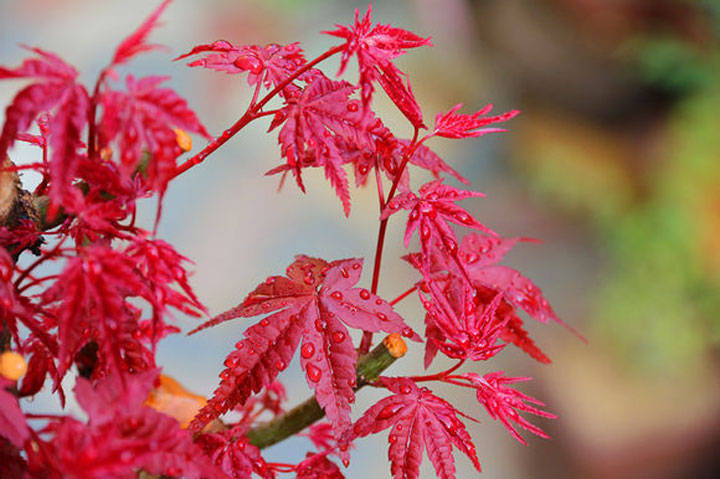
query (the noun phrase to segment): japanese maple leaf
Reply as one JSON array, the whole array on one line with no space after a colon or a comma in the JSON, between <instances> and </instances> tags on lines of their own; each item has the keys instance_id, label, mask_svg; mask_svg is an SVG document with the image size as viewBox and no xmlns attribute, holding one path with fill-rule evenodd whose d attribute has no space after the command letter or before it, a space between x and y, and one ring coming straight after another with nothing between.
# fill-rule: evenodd
<instances>
[{"instance_id":1,"label":"japanese maple leaf","mask_svg":"<svg viewBox=\"0 0 720 479\"><path fill-rule=\"evenodd\" d=\"M407 248L413 233L419 229L423 264L428 268L434 256L438 255L458 265L461 273L463 265L458 257L458 245L455 233L447 222L452 222L469 228L476 229L495 235L495 233L477 220L465 210L453 203L468 198L485 196L481 193L472 191L459 190L451 186L443 184L443 179L427 183L421 187L418 196L411 192L398 195L388 203L381 217L383 220L401 209L410 210L408 221L404 237L404 243Z\"/></svg>"},{"instance_id":2,"label":"japanese maple leaf","mask_svg":"<svg viewBox=\"0 0 720 479\"><path fill-rule=\"evenodd\" d=\"M276 476L262 457L258 448L250 443L248 439L243 435L245 431L237 428L231 428L218 432L199 435L196 441L215 464L220 469L230 478L236 479L250 478L254 473L265 479L272 479Z\"/></svg>"},{"instance_id":3,"label":"japanese maple leaf","mask_svg":"<svg viewBox=\"0 0 720 479\"><path fill-rule=\"evenodd\" d=\"M168 307L172 307L192 316L198 316L207 310L199 301L188 282L188 274L184 268L184 263L189 261L186 257L182 256L168 243L158 239L151 239L138 235L125 251L130 258L136 261L136 267L146 282L156 300L152 303L156 306L153 316L153 328L163 328L163 317ZM171 286L176 283L182 292ZM156 343L154 337L152 343Z\"/></svg>"},{"instance_id":4,"label":"japanese maple leaf","mask_svg":"<svg viewBox=\"0 0 720 479\"><path fill-rule=\"evenodd\" d=\"M162 193L175 171L175 160L182 152L176 141L175 127L211 138L185 100L172 90L159 87L169 77L150 76L136 80L132 75L128 75L125 80L127 92L112 90L104 91L101 98L103 109L101 125L102 147L116 140L120 154L121 165L126 176L132 176L140 166L144 149L150 153L150 162L141 166L147 175L153 189Z\"/></svg>"},{"instance_id":5,"label":"japanese maple leaf","mask_svg":"<svg viewBox=\"0 0 720 479\"><path fill-rule=\"evenodd\" d=\"M38 58L27 58L19 67L12 69L0 67L0 79L28 78L38 80L20 91L6 109L5 120L0 137L0 158L4 157L19 133L25 132L36 118L46 112L55 112L50 116L49 127L50 144L52 151L50 162L50 195L53 201L50 212L52 216L59 205L69 202L72 196L79 194L71 185L79 157L77 150L81 144L80 138L88 117L88 96L84 87L75 82L79 72L55 54L36 48L29 48Z\"/></svg>"},{"instance_id":6,"label":"japanese maple leaf","mask_svg":"<svg viewBox=\"0 0 720 479\"><path fill-rule=\"evenodd\" d=\"M393 181L403 161L404 156L410 144L409 140L396 138L380 121L380 126L374 128L371 132L376 139L376 144L373 150L362 148L358 149L346 148L343 154L348 162L353 164L357 186L365 185L370 171L374 168L378 168L385 173L389 180ZM468 180L463 177L451 167L438 155L423 144L416 146L408 162L429 171L438 179L441 173L449 174L465 184L469 184ZM405 168L402 172L402 176L399 183L400 192L409 192L409 169Z\"/></svg>"},{"instance_id":7,"label":"japanese maple leaf","mask_svg":"<svg viewBox=\"0 0 720 479\"><path fill-rule=\"evenodd\" d=\"M20 450L9 441L0 436L0 477L11 479L24 479L28 477L27 470L27 464L25 460L20 454Z\"/></svg>"},{"instance_id":8,"label":"japanese maple leaf","mask_svg":"<svg viewBox=\"0 0 720 479\"><path fill-rule=\"evenodd\" d=\"M346 172L341 168L344 161L334 136L341 136L344 141L364 145L372 145L372 139L357 115L357 106L353 109L348 101L355 87L344 81L335 82L324 77L319 77L311 83L296 97L289 98L285 110L285 122L278 135L282 156L287 159L288 167L294 174L300 188L304 191L300 170L307 155L312 154L314 166L322 166L328 179L342 202L346 217L350 211L349 187Z\"/></svg>"},{"instance_id":9,"label":"japanese maple leaf","mask_svg":"<svg viewBox=\"0 0 720 479\"><path fill-rule=\"evenodd\" d=\"M394 395L384 398L368 409L352 428L358 438L390 428L388 457L391 463L391 472L394 479L413 479L419 477L419 469L422 459L423 450L425 448L439 478L446 479L455 478L455 468L452 450L453 445L469 457L476 469L480 472L480 465L475 451L475 447L463 423L457 417L458 411L448 402L436 396L426 388L420 388L408 378L381 378L380 384L388 388Z\"/></svg>"},{"instance_id":10,"label":"japanese maple leaf","mask_svg":"<svg viewBox=\"0 0 720 479\"><path fill-rule=\"evenodd\" d=\"M558 317L540 289L532 281L515 270L509 267L496 265L513 246L519 241L528 240L523 238L500 238L471 233L464 237L459 249L459 254L465 270L473 282L502 293L507 301L517 308L523 309L529 316L543 323L554 321L562 325L584 340L581 334Z\"/></svg>"},{"instance_id":11,"label":"japanese maple leaf","mask_svg":"<svg viewBox=\"0 0 720 479\"><path fill-rule=\"evenodd\" d=\"M238 404L243 404L251 394L270 384L280 372L286 368L300 344L301 365L320 405L325 411L338 437L350 424L350 404L354 399L356 352L346 326L367 331L401 332L417 341L420 337L410 329L388 303L365 289L352 287L359 281L362 269L362 259L337 260L331 263L316 258L297 256L296 261L287 268L287 276L272 276L250 293L240 305L206 323L202 328L238 317L250 317L274 312L246 330L243 339L236 344L236 350L229 354L225 362L226 368L221 374L222 381L212 397L190 426L197 431L208 422Z\"/></svg>"},{"instance_id":12,"label":"japanese maple leaf","mask_svg":"<svg viewBox=\"0 0 720 479\"><path fill-rule=\"evenodd\" d=\"M144 405L145 400L158 374L157 369L136 375L114 374L97 382L94 389L88 380L79 377L75 390L77 400L88 416L87 424L67 417L49 428L55 432L47 452L54 458L53 467L64 478L121 479L135 479L139 468L151 474L198 479L224 476L193 441L192 436L173 418Z\"/></svg>"},{"instance_id":13,"label":"japanese maple leaf","mask_svg":"<svg viewBox=\"0 0 720 479\"><path fill-rule=\"evenodd\" d=\"M307 452L306 459L296 466L296 479L344 479L344 476L338 466L327 458L327 454L323 453L311 453Z\"/></svg>"},{"instance_id":14,"label":"japanese maple leaf","mask_svg":"<svg viewBox=\"0 0 720 479\"><path fill-rule=\"evenodd\" d=\"M515 313L517 304L511 301L512 297L499 290L496 284L482 283L472 279L471 282L474 289L474 300L480 304L489 305L501 292L502 300L495 313L506 326L501 333L501 340L512 343L540 362L549 363L549 359L532 340L523 328L523 320ZM464 270L471 264L475 269L490 266L501 260L510 249L519 241L537 241L529 238L504 238L471 233L464 237L460 247L458 257ZM462 284L467 281L463 276L461 281L457 281L457 273L447 273L457 269L455 260L439 254L431 255L429 269L425 264L422 254L414 253L403 257L424 275L423 279L419 284L420 290L429 291L433 288L440 288L444 293L434 295L435 303L442 304L442 295L452 296L456 290L462 292ZM445 337L433 320L426 322L426 334L430 340L426 344L426 362L431 361ZM432 303L428 302L427 310L431 309ZM465 272L465 274L473 278L472 273ZM453 284L460 287L452 287Z\"/></svg>"},{"instance_id":15,"label":"japanese maple leaf","mask_svg":"<svg viewBox=\"0 0 720 479\"><path fill-rule=\"evenodd\" d=\"M191 62L187 65L193 67L198 66L230 74L248 72L248 83L252 86L260 82L267 88L274 86L278 86L306 63L303 51L297 42L284 45L270 44L264 47L253 45L237 47L226 41L220 40L210 44L198 45L189 52L176 58L178 60L200 54L206 54L203 58ZM300 76L299 80L308 80L316 73L307 72Z\"/></svg>"},{"instance_id":16,"label":"japanese maple leaf","mask_svg":"<svg viewBox=\"0 0 720 479\"><path fill-rule=\"evenodd\" d=\"M146 39L157 24L159 18L172 0L164 0L146 19L133 33L126 37L116 49L115 53L112 60L112 65L119 65L127 61L138 54L159 48L161 46L146 43Z\"/></svg>"},{"instance_id":17,"label":"japanese maple leaf","mask_svg":"<svg viewBox=\"0 0 720 479\"><path fill-rule=\"evenodd\" d=\"M502 350L505 344L497 344L509 318L499 318L497 312L502 300L502 293L497 295L488 305L481 304L475 292L458 280L447 284L446 291L440 291L436 284L430 284L432 301L423 301L428 313L425 320L428 329L425 359L425 369L429 366L438 348L449 357L459 359L469 359L474 361L487 360Z\"/></svg>"},{"instance_id":18,"label":"japanese maple leaf","mask_svg":"<svg viewBox=\"0 0 720 479\"><path fill-rule=\"evenodd\" d=\"M545 406L543 403L506 385L529 380L529 377L505 377L503 371L498 371L481 376L474 373L465 373L461 375L469 381L476 389L477 398L484 406L493 419L500 420L514 438L523 444L526 444L525 440L521 437L513 422L525 429L543 438L550 439L541 429L534 425L518 414L518 411L525 412L548 418L557 418L555 415L539 409L532 405Z\"/></svg>"},{"instance_id":19,"label":"japanese maple leaf","mask_svg":"<svg viewBox=\"0 0 720 479\"><path fill-rule=\"evenodd\" d=\"M128 256L104 246L96 245L84 248L78 256L69 260L56 282L42 294L44 305L52 306L58 327L59 353L59 370L64 373L75 355L91 338L97 340L104 358L116 371L120 369L127 351L117 336L128 337L137 326L138 310L127 302L126 297L141 296L152 303L155 299L135 268L135 261Z\"/></svg>"},{"instance_id":20,"label":"japanese maple leaf","mask_svg":"<svg viewBox=\"0 0 720 479\"><path fill-rule=\"evenodd\" d=\"M8 440L18 448L22 448L25 442L30 436L30 432L24 415L19 406L17 397L5 389L14 385L14 382L7 379L0 374L0 441L3 437Z\"/></svg>"},{"instance_id":21,"label":"japanese maple leaf","mask_svg":"<svg viewBox=\"0 0 720 479\"><path fill-rule=\"evenodd\" d=\"M456 139L474 137L478 137L490 133L507 131L500 128L483 128L489 124L506 121L516 116L520 111L514 110L497 116L489 117L482 117L492 110L493 105L490 104L471 115L455 113L462 107L462 103L456 105L444 114L438 114L435 119L435 127L430 135Z\"/></svg>"},{"instance_id":22,"label":"japanese maple leaf","mask_svg":"<svg viewBox=\"0 0 720 479\"><path fill-rule=\"evenodd\" d=\"M416 128L424 127L421 110L412 93L409 83L402 81L402 73L391 61L406 52L405 50L431 44L430 39L420 37L406 30L379 24L372 27L371 17L372 7L371 5L361 20L359 10L355 10L355 20L353 26L336 25L337 29L326 33L346 40L341 60L339 75L346 69L349 60L353 55L357 55L363 103L367 109L373 90L372 82L377 81L400 110Z\"/></svg>"}]
</instances>

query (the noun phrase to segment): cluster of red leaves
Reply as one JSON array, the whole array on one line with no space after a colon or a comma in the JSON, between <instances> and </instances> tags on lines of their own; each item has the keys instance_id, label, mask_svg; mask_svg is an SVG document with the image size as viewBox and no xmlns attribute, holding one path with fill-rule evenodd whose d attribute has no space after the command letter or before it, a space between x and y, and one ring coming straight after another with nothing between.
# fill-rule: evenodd
<instances>
[{"instance_id":1,"label":"cluster of red leaves","mask_svg":"<svg viewBox=\"0 0 720 479\"><path fill-rule=\"evenodd\" d=\"M118 48L90 91L77 81L79 72L53 53L31 47L33 55L16 68L0 67L0 79L30 79L8 106L0 138L0 159L19 139L41 148L43 161L28 166L43 177L33 194L46 197L45 232L29 219L0 231L0 339L29 358L28 371L19 385L0 376L0 476L14 478L64 477L133 478L138 470L174 477L274 478L280 472L294 472L299 479L340 479L343 471L329 458L334 455L347 466L353 440L390 428L388 457L393 478L417 478L424 449L440 478L455 478L453 447L463 452L480 471L476 450L461 418L470 418L418 383L433 381L471 389L493 419L497 419L522 443L517 426L544 438L546 434L517 412L555 417L539 408L543 404L509 386L526 378L505 377L502 372L456 373L466 361L488 361L511 342L540 362L550 361L528 336L518 310L539 321L562 323L536 285L517 271L497 264L521 238L501 238L455 202L484 195L445 184L441 174L468 182L424 143L434 137L462 139L503 131L493 125L513 118L517 111L489 117L491 105L471 114L458 114L461 104L437 116L430 131L405 74L392 62L409 49L430 45L430 40L393 26L372 24L370 7L362 17L356 10L354 23L325 33L344 41L309 62L298 43L236 46L224 40L197 46L178 58L196 57L188 64L231 74L244 74L255 91L247 111L235 125L181 165L177 129L211 138L185 100L164 85L167 77L125 77L124 90L110 84L118 66L155 47L146 40L170 0L166 0ZM407 248L418 231L420 251L404 258L420 272L414 287L391 303L376 294L380 262L375 263L371 290L359 287L364 260L356 258L329 261L299 254L283 275L269 277L234 308L205 322L193 332L234 319L263 316L243 333L224 363L219 386L185 431L175 419L144 404L158 378L154 347L166 336L179 330L168 321L173 310L195 317L207 312L189 286L186 259L170 245L134 224L136 200L156 194L159 206L170 181L200 162L248 123L268 115L285 162L267 173L291 173L304 192L303 169L321 167L349 216L351 203L347 168L353 171L358 188L375 174L380 207L380 249L389 218L401 210L409 210L404 240ZM358 385L357 362L373 332L398 333L417 342L423 340L392 307L416 288L425 311L425 368L440 353L456 361L452 368L432 375L379 379L373 384L390 392L352 424L351 411ZM260 418L282 416L286 394L278 378L298 352L301 369L328 421L311 427L307 434L317 449L295 465L266 462L246 434ZM74 365L80 376L73 393L89 417L87 423L66 416L48 417L42 427L31 427L17 400L38 393L49 376L62 402L61 382ZM398 138L371 109L378 84L415 129L412 138ZM358 81L333 80L315 66L334 54L341 54L340 76L354 56L360 69ZM410 182L410 165L429 171L436 178L414 191ZM36 261L22 266L14 261L27 248L40 254ZM357 349L350 334L353 329L363 333L363 343ZM56 274L41 275L44 264L56 263ZM274 97L281 103L274 109L264 109ZM459 236L458 227L476 231ZM40 135L29 132L37 123Z\"/></svg>"}]
</instances>

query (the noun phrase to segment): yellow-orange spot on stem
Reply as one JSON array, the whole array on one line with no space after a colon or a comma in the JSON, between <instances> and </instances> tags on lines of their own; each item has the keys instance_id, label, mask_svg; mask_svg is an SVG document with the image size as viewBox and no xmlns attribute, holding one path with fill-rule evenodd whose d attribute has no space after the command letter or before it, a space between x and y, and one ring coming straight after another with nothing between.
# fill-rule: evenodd
<instances>
[{"instance_id":1,"label":"yellow-orange spot on stem","mask_svg":"<svg viewBox=\"0 0 720 479\"><path fill-rule=\"evenodd\" d=\"M160 374L159 379L160 384L154 389L149 394L145 404L159 411L175 418L181 423L181 427L186 428L190 423L196 414L207 402L205 397L187 391L180 383L170 376Z\"/></svg>"},{"instance_id":2,"label":"yellow-orange spot on stem","mask_svg":"<svg viewBox=\"0 0 720 479\"><path fill-rule=\"evenodd\" d=\"M111 160L114 153L114 152L112 148L113 147L107 146L100 150L100 156L103 160L107 161Z\"/></svg>"},{"instance_id":3,"label":"yellow-orange spot on stem","mask_svg":"<svg viewBox=\"0 0 720 479\"><path fill-rule=\"evenodd\" d=\"M395 358L399 358L405 355L407 351L407 346L405 342L399 333L393 333L388 336L383 340L383 344L387 349L391 356Z\"/></svg>"},{"instance_id":4,"label":"yellow-orange spot on stem","mask_svg":"<svg viewBox=\"0 0 720 479\"><path fill-rule=\"evenodd\" d=\"M179 147L186 152L192 150L192 140L190 136L183 130L175 127L174 131L176 135L176 142Z\"/></svg>"},{"instance_id":5,"label":"yellow-orange spot on stem","mask_svg":"<svg viewBox=\"0 0 720 479\"><path fill-rule=\"evenodd\" d=\"M0 374L6 378L16 382L20 378L27 372L27 364L23 356L15 352L7 351L0 355Z\"/></svg>"}]
</instances>

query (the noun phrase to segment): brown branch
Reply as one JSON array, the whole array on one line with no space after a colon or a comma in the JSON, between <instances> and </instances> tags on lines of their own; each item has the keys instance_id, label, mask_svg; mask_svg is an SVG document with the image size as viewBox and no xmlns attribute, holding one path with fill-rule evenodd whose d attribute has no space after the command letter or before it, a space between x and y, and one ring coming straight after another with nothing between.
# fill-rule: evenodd
<instances>
[{"instance_id":1,"label":"brown branch","mask_svg":"<svg viewBox=\"0 0 720 479\"><path fill-rule=\"evenodd\" d=\"M299 432L324 417L325 413L321 408L313 396L291 410L271 421L256 427L248 431L247 435L251 443L262 449L277 443ZM380 344L367 354L359 358L357 365L357 384L354 390L356 391L376 380L380 374L399 358L403 356L408 349L399 334L394 334L389 336Z\"/></svg>"}]
</instances>

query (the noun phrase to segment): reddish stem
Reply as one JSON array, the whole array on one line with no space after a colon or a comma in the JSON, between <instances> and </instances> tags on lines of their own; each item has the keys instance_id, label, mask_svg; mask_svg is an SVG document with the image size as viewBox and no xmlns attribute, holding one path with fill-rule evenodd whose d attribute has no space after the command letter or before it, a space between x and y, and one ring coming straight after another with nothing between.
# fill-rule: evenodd
<instances>
[{"instance_id":1,"label":"reddish stem","mask_svg":"<svg viewBox=\"0 0 720 479\"><path fill-rule=\"evenodd\" d=\"M397 297L388 304L393 305L394 305L401 301L409 295L416 291L417 290L417 286L413 286L413 287L409 289Z\"/></svg>"},{"instance_id":2,"label":"reddish stem","mask_svg":"<svg viewBox=\"0 0 720 479\"><path fill-rule=\"evenodd\" d=\"M37 267L44 262L60 254L61 254L62 245L67 238L67 236L60 239L54 248L48 252L44 254L24 270L20 274L14 283L14 287L18 288L23 280L30 275L31 272Z\"/></svg>"},{"instance_id":3,"label":"reddish stem","mask_svg":"<svg viewBox=\"0 0 720 479\"><path fill-rule=\"evenodd\" d=\"M387 228L388 218L384 218L380 223L375 253L375 257L373 274L371 286L371 292L376 295L378 287L379 276L385 237ZM388 195L385 201L385 206L392 200L397 189L400 179L409 160L416 149L420 145L417 141L419 129L415 126L413 137L404 155L401 165L396 172L394 180ZM364 331L359 350L359 354L366 354L371 348L373 332Z\"/></svg>"},{"instance_id":4,"label":"reddish stem","mask_svg":"<svg viewBox=\"0 0 720 479\"><path fill-rule=\"evenodd\" d=\"M438 381L436 380L444 381L447 379L451 378L450 374L455 371L459 368L465 363L465 358L457 362L454 366L444 371L435 374L429 375L413 376L408 378L416 382L431 381Z\"/></svg>"},{"instance_id":5,"label":"reddish stem","mask_svg":"<svg viewBox=\"0 0 720 479\"><path fill-rule=\"evenodd\" d=\"M182 174L191 168L201 163L212 153L225 143L249 123L260 116L259 114L262 107L287 86L302 74L329 57L344 50L345 45L340 45L330 49L310 62L304 65L280 83L256 104L250 106L243 116L233 125L219 136L211 141L198 153L184 162L183 164L178 167L173 176L174 178Z\"/></svg>"},{"instance_id":6,"label":"reddish stem","mask_svg":"<svg viewBox=\"0 0 720 479\"><path fill-rule=\"evenodd\" d=\"M88 113L88 138L87 142L88 154L88 158L92 159L95 154L96 122L97 102L101 85L107 74L107 68L101 71L94 86L93 92L90 101L90 105Z\"/></svg>"}]
</instances>

